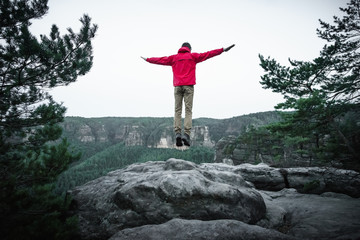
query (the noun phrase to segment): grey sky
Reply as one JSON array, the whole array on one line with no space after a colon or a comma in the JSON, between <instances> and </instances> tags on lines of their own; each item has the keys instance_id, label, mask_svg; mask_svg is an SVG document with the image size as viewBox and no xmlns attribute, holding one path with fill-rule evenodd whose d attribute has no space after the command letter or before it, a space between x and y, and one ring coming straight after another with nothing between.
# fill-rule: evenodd
<instances>
[{"instance_id":1,"label":"grey sky","mask_svg":"<svg viewBox=\"0 0 360 240\"><path fill-rule=\"evenodd\" d=\"M101 117L110 116L149 117L173 117L174 105L171 67L149 64L139 57L159 57L175 54L183 42L187 41L191 43L193 52L201 52L236 44L232 50L197 65L197 83L195 90L193 117L228 118L245 114L273 110L275 105L283 100L281 96L268 90L263 89L259 82L263 71L259 65L258 53L272 57L287 65L287 59L310 60L318 56L325 42L316 36L316 28L320 27L318 18L332 23L332 16L341 14L339 7L345 7L348 1L344 0L187 0L180 1L171 0L49 0L49 12L44 18L33 22L32 31L35 35L48 34L53 23L59 27L62 34L66 34L66 28L70 27L77 32L80 26L79 18L86 12L99 27L94 43L94 65L90 72L71 85L53 90L52 94L56 101L64 103L68 110L66 116Z\"/></svg>"}]
</instances>

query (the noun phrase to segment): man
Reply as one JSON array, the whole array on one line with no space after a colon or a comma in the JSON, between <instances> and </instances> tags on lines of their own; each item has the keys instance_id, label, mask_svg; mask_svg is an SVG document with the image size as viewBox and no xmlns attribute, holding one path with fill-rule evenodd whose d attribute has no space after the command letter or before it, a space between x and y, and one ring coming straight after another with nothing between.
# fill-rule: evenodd
<instances>
[{"instance_id":1,"label":"man","mask_svg":"<svg viewBox=\"0 0 360 240\"><path fill-rule=\"evenodd\" d=\"M166 57L141 58L150 63L164 65L172 66L173 74L173 79L175 102L174 128L176 136L176 146L182 146L183 144L190 147L190 131L192 127L192 111L194 90L194 86L196 83L196 79L195 72L197 63L204 61L210 58L221 54L228 51L236 45L234 44L226 48L217 49L203 53L191 53L191 46L188 42L182 43L182 45L177 54ZM184 100L185 106L184 133L181 137L181 124L182 104Z\"/></svg>"}]
</instances>

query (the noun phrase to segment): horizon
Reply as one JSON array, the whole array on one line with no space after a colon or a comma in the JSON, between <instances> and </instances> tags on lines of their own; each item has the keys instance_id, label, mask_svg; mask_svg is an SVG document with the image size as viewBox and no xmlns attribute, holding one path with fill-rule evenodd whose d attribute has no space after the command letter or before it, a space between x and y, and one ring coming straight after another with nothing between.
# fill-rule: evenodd
<instances>
[{"instance_id":1,"label":"horizon","mask_svg":"<svg viewBox=\"0 0 360 240\"><path fill-rule=\"evenodd\" d=\"M172 119L175 117L171 116L161 116L157 117L147 116L135 116L137 117L129 116L107 116L91 117L73 116L65 116L65 118L75 118L94 119L115 118L156 118L167 118ZM199 119L205 119L220 120L224 120L234 118L251 115L258 114L260 114L270 112L287 112L289 111L270 110L268 111L258 112L243 114L226 118L220 118L202 117L193 118L192 121ZM184 117L181 118L184 119Z\"/></svg>"}]
</instances>

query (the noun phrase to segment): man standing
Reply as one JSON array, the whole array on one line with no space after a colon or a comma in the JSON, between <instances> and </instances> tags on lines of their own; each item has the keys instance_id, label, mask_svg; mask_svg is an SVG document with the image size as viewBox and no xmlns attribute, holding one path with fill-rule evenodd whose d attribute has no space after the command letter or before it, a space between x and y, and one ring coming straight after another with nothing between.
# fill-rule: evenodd
<instances>
[{"instance_id":1,"label":"man standing","mask_svg":"<svg viewBox=\"0 0 360 240\"><path fill-rule=\"evenodd\" d=\"M191 53L191 46L188 42L182 43L182 45L177 54L166 57L141 58L150 63L164 65L172 66L175 103L174 129L176 136L176 146L182 146L183 144L190 147L190 131L192 127L192 111L194 90L194 86L196 83L196 79L195 72L197 63L204 61L210 58L221 54L228 51L236 45L234 44L226 48L217 49L203 53ZM185 106L184 133L183 137L181 134L181 126L182 104L184 100Z\"/></svg>"}]
</instances>

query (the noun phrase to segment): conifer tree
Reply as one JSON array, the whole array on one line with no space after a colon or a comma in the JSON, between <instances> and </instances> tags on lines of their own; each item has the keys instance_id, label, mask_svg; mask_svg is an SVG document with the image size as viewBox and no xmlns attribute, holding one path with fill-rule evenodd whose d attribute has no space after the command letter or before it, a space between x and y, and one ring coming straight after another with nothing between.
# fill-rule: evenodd
<instances>
[{"instance_id":1,"label":"conifer tree","mask_svg":"<svg viewBox=\"0 0 360 240\"><path fill-rule=\"evenodd\" d=\"M285 121L272 128L273 131L280 131L284 134L303 137L309 139L308 143L313 145L320 152L326 152L325 156L336 156L343 160L359 160L360 138L360 132L359 125L348 116L360 116L360 13L360 0L351 0L346 8L339 8L344 13L343 17L334 17L334 26L320 20L321 29L317 31L319 37L327 41L321 52L319 57L310 62L304 61L289 60L290 67L280 65L276 60L259 55L261 67L267 72L261 78L263 87L282 94L286 102L278 104L275 108L295 110L293 114L287 114ZM349 128L350 122L354 124L350 125L351 131L345 131L345 125Z\"/></svg>"},{"instance_id":2,"label":"conifer tree","mask_svg":"<svg viewBox=\"0 0 360 240\"><path fill-rule=\"evenodd\" d=\"M85 15L80 19L82 26L79 33L75 33L70 27L67 34L61 36L58 28L53 24L49 36L42 35L38 38L30 33L29 28L31 21L41 18L48 11L47 0L1 0L0 5L0 174L0 230L2 239L66 239L74 219L65 216L66 204L63 199L53 194L54 182L59 174L67 168L68 164L78 158L77 154L72 153L65 139L60 139L62 132L61 127L57 124L63 121L65 111L65 107L55 102L48 92L49 89L59 86L65 86L76 80L78 76L86 74L91 68L93 59L91 41L94 37L98 26L92 24L89 16Z\"/></svg>"}]
</instances>

